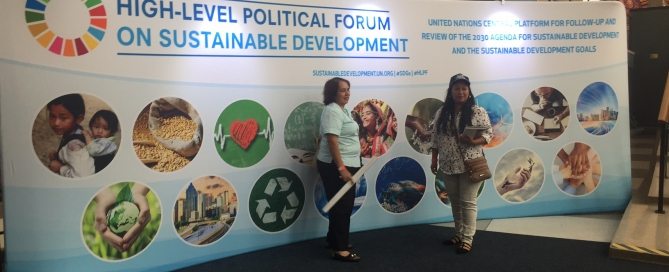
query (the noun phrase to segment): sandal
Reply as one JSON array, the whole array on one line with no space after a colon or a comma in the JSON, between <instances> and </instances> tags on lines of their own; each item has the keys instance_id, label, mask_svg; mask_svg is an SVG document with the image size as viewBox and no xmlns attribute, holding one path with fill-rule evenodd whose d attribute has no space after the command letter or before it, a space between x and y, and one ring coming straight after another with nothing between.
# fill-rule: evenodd
<instances>
[{"instance_id":1,"label":"sandal","mask_svg":"<svg viewBox=\"0 0 669 272\"><path fill-rule=\"evenodd\" d=\"M362 258L355 253L349 252L349 254L345 256L334 252L332 258L335 260L343 262L359 262L361 259Z\"/></svg>"},{"instance_id":2,"label":"sandal","mask_svg":"<svg viewBox=\"0 0 669 272\"><path fill-rule=\"evenodd\" d=\"M462 242L457 246L456 251L459 254L464 254L469 253L472 249L472 244L466 242Z\"/></svg>"},{"instance_id":3,"label":"sandal","mask_svg":"<svg viewBox=\"0 0 669 272\"><path fill-rule=\"evenodd\" d=\"M461 243L463 241L457 236L455 236L447 240L444 240L442 243L442 244L447 245L457 245Z\"/></svg>"}]
</instances>

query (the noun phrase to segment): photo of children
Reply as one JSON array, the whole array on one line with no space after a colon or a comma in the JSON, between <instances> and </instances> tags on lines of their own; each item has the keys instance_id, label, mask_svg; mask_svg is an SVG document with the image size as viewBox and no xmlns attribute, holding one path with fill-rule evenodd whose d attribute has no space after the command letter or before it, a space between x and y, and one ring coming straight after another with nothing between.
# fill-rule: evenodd
<instances>
[{"instance_id":1,"label":"photo of children","mask_svg":"<svg viewBox=\"0 0 669 272\"><path fill-rule=\"evenodd\" d=\"M160 202L156 195L145 185L135 182L118 182L102 189L95 196L85 208L82 220L83 241L89 251L95 256L104 260L122 260L130 258L143 251L153 240L159 229L161 220L161 211Z\"/></svg>"},{"instance_id":2,"label":"photo of children","mask_svg":"<svg viewBox=\"0 0 669 272\"><path fill-rule=\"evenodd\" d=\"M498 194L505 200L511 202L525 202L537 195L544 182L544 165L540 157L535 152L525 149L516 149L508 152L500 159L496 167L493 176L493 183Z\"/></svg>"},{"instance_id":3,"label":"photo of children","mask_svg":"<svg viewBox=\"0 0 669 272\"><path fill-rule=\"evenodd\" d=\"M430 154L431 150L431 132L436 111L440 108L443 102L434 98L426 98L417 102L410 114L407 115L405 122L405 133L409 143L413 149L422 154Z\"/></svg>"},{"instance_id":4,"label":"photo of children","mask_svg":"<svg viewBox=\"0 0 669 272\"><path fill-rule=\"evenodd\" d=\"M196 179L187 185L179 194L174 206L173 215L173 221L175 229L180 238L186 242L193 245L207 245L215 242L219 240L228 232L235 220L237 212L237 204L236 191L229 182L222 178L215 176L204 176ZM198 203L206 203L204 207L198 206Z\"/></svg>"},{"instance_id":5,"label":"photo of children","mask_svg":"<svg viewBox=\"0 0 669 272\"><path fill-rule=\"evenodd\" d=\"M33 145L37 156L50 171L64 177L73 178L86 177L103 170L106 166L110 164L117 152L121 137L119 120L116 115L107 104L94 96L75 93L71 93L53 99L39 112L33 124L32 137Z\"/></svg>"},{"instance_id":6,"label":"photo of children","mask_svg":"<svg viewBox=\"0 0 669 272\"><path fill-rule=\"evenodd\" d=\"M361 147L361 156L364 158L370 158L374 156L379 156L385 154L390 148L394 142L397 132L397 121L393 110L383 101L376 99L368 99L357 104L352 111L352 115L355 121L359 124L360 128L359 135Z\"/></svg>"},{"instance_id":7,"label":"photo of children","mask_svg":"<svg viewBox=\"0 0 669 272\"><path fill-rule=\"evenodd\" d=\"M594 191L599 184L602 172L601 162L598 153L587 144L580 142L576 142L568 144L561 148L555 158L552 171L553 179L560 190L567 194L574 196L580 196L587 195Z\"/></svg>"},{"instance_id":8,"label":"photo of children","mask_svg":"<svg viewBox=\"0 0 669 272\"><path fill-rule=\"evenodd\" d=\"M523 125L527 133L537 139L545 141L551 140L557 138L565 131L568 126L570 112L568 103L564 95L556 89L551 87L539 87L531 92L526 99L521 113Z\"/></svg>"},{"instance_id":9,"label":"photo of children","mask_svg":"<svg viewBox=\"0 0 669 272\"><path fill-rule=\"evenodd\" d=\"M95 167L95 171L98 172L106 167L111 161L118 150L118 146L114 141L119 128L119 121L116 115L112 111L106 110L98 110L91 118L89 125L89 130L84 130L84 135L86 142L86 146L89 153L94 159Z\"/></svg>"},{"instance_id":10,"label":"photo of children","mask_svg":"<svg viewBox=\"0 0 669 272\"><path fill-rule=\"evenodd\" d=\"M605 135L614 129L617 121L619 109L618 104L617 97L611 86L603 82L595 82L586 87L579 96L577 103L577 115L579 123L584 130L593 135Z\"/></svg>"},{"instance_id":11,"label":"photo of children","mask_svg":"<svg viewBox=\"0 0 669 272\"><path fill-rule=\"evenodd\" d=\"M182 99L173 97L165 97L153 101L144 108L138 116L133 128L133 144L136 155L144 165L158 172L172 172L183 168L195 157L202 143L202 123L198 113L188 102Z\"/></svg>"}]
</instances>

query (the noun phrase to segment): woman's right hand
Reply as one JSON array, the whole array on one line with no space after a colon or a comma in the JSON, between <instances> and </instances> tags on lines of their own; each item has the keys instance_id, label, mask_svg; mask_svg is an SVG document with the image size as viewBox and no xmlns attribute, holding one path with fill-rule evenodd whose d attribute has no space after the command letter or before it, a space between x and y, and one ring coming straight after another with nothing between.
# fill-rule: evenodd
<instances>
[{"instance_id":1,"label":"woman's right hand","mask_svg":"<svg viewBox=\"0 0 669 272\"><path fill-rule=\"evenodd\" d=\"M347 182L352 181L352 175L344 166L343 170L339 171L340 176L339 177L342 181L346 183Z\"/></svg>"}]
</instances>

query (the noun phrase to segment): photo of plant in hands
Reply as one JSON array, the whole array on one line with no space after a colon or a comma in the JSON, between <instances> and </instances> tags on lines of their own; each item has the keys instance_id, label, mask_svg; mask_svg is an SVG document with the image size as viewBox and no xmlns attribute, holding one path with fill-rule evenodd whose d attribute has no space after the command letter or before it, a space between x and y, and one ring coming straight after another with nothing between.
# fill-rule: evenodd
<instances>
[{"instance_id":1,"label":"photo of plant in hands","mask_svg":"<svg viewBox=\"0 0 669 272\"><path fill-rule=\"evenodd\" d=\"M510 151L503 155L495 168L495 172L493 176L493 182L498 195L508 202L517 203L528 201L537 195L541 188L544 182L544 164L538 154L531 150L519 148Z\"/></svg>"},{"instance_id":2,"label":"photo of plant in hands","mask_svg":"<svg viewBox=\"0 0 669 272\"><path fill-rule=\"evenodd\" d=\"M84 242L93 255L105 260L121 260L129 258L144 250L152 241L159 229L161 217L161 209L159 200L147 186L134 182L120 182L101 189L85 209L82 221L82 229Z\"/></svg>"}]
</instances>

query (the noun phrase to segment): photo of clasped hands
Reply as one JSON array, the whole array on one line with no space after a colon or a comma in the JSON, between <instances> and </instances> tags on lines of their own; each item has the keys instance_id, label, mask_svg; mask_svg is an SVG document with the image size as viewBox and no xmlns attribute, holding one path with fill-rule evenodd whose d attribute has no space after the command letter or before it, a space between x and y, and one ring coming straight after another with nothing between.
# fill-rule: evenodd
<instances>
[{"instance_id":1,"label":"photo of clasped hands","mask_svg":"<svg viewBox=\"0 0 669 272\"><path fill-rule=\"evenodd\" d=\"M555 181L561 190L572 195L583 195L591 192L597 187L601 173L601 164L598 155L586 144L577 142L561 148L558 154L555 163L558 172L554 174Z\"/></svg>"}]
</instances>

